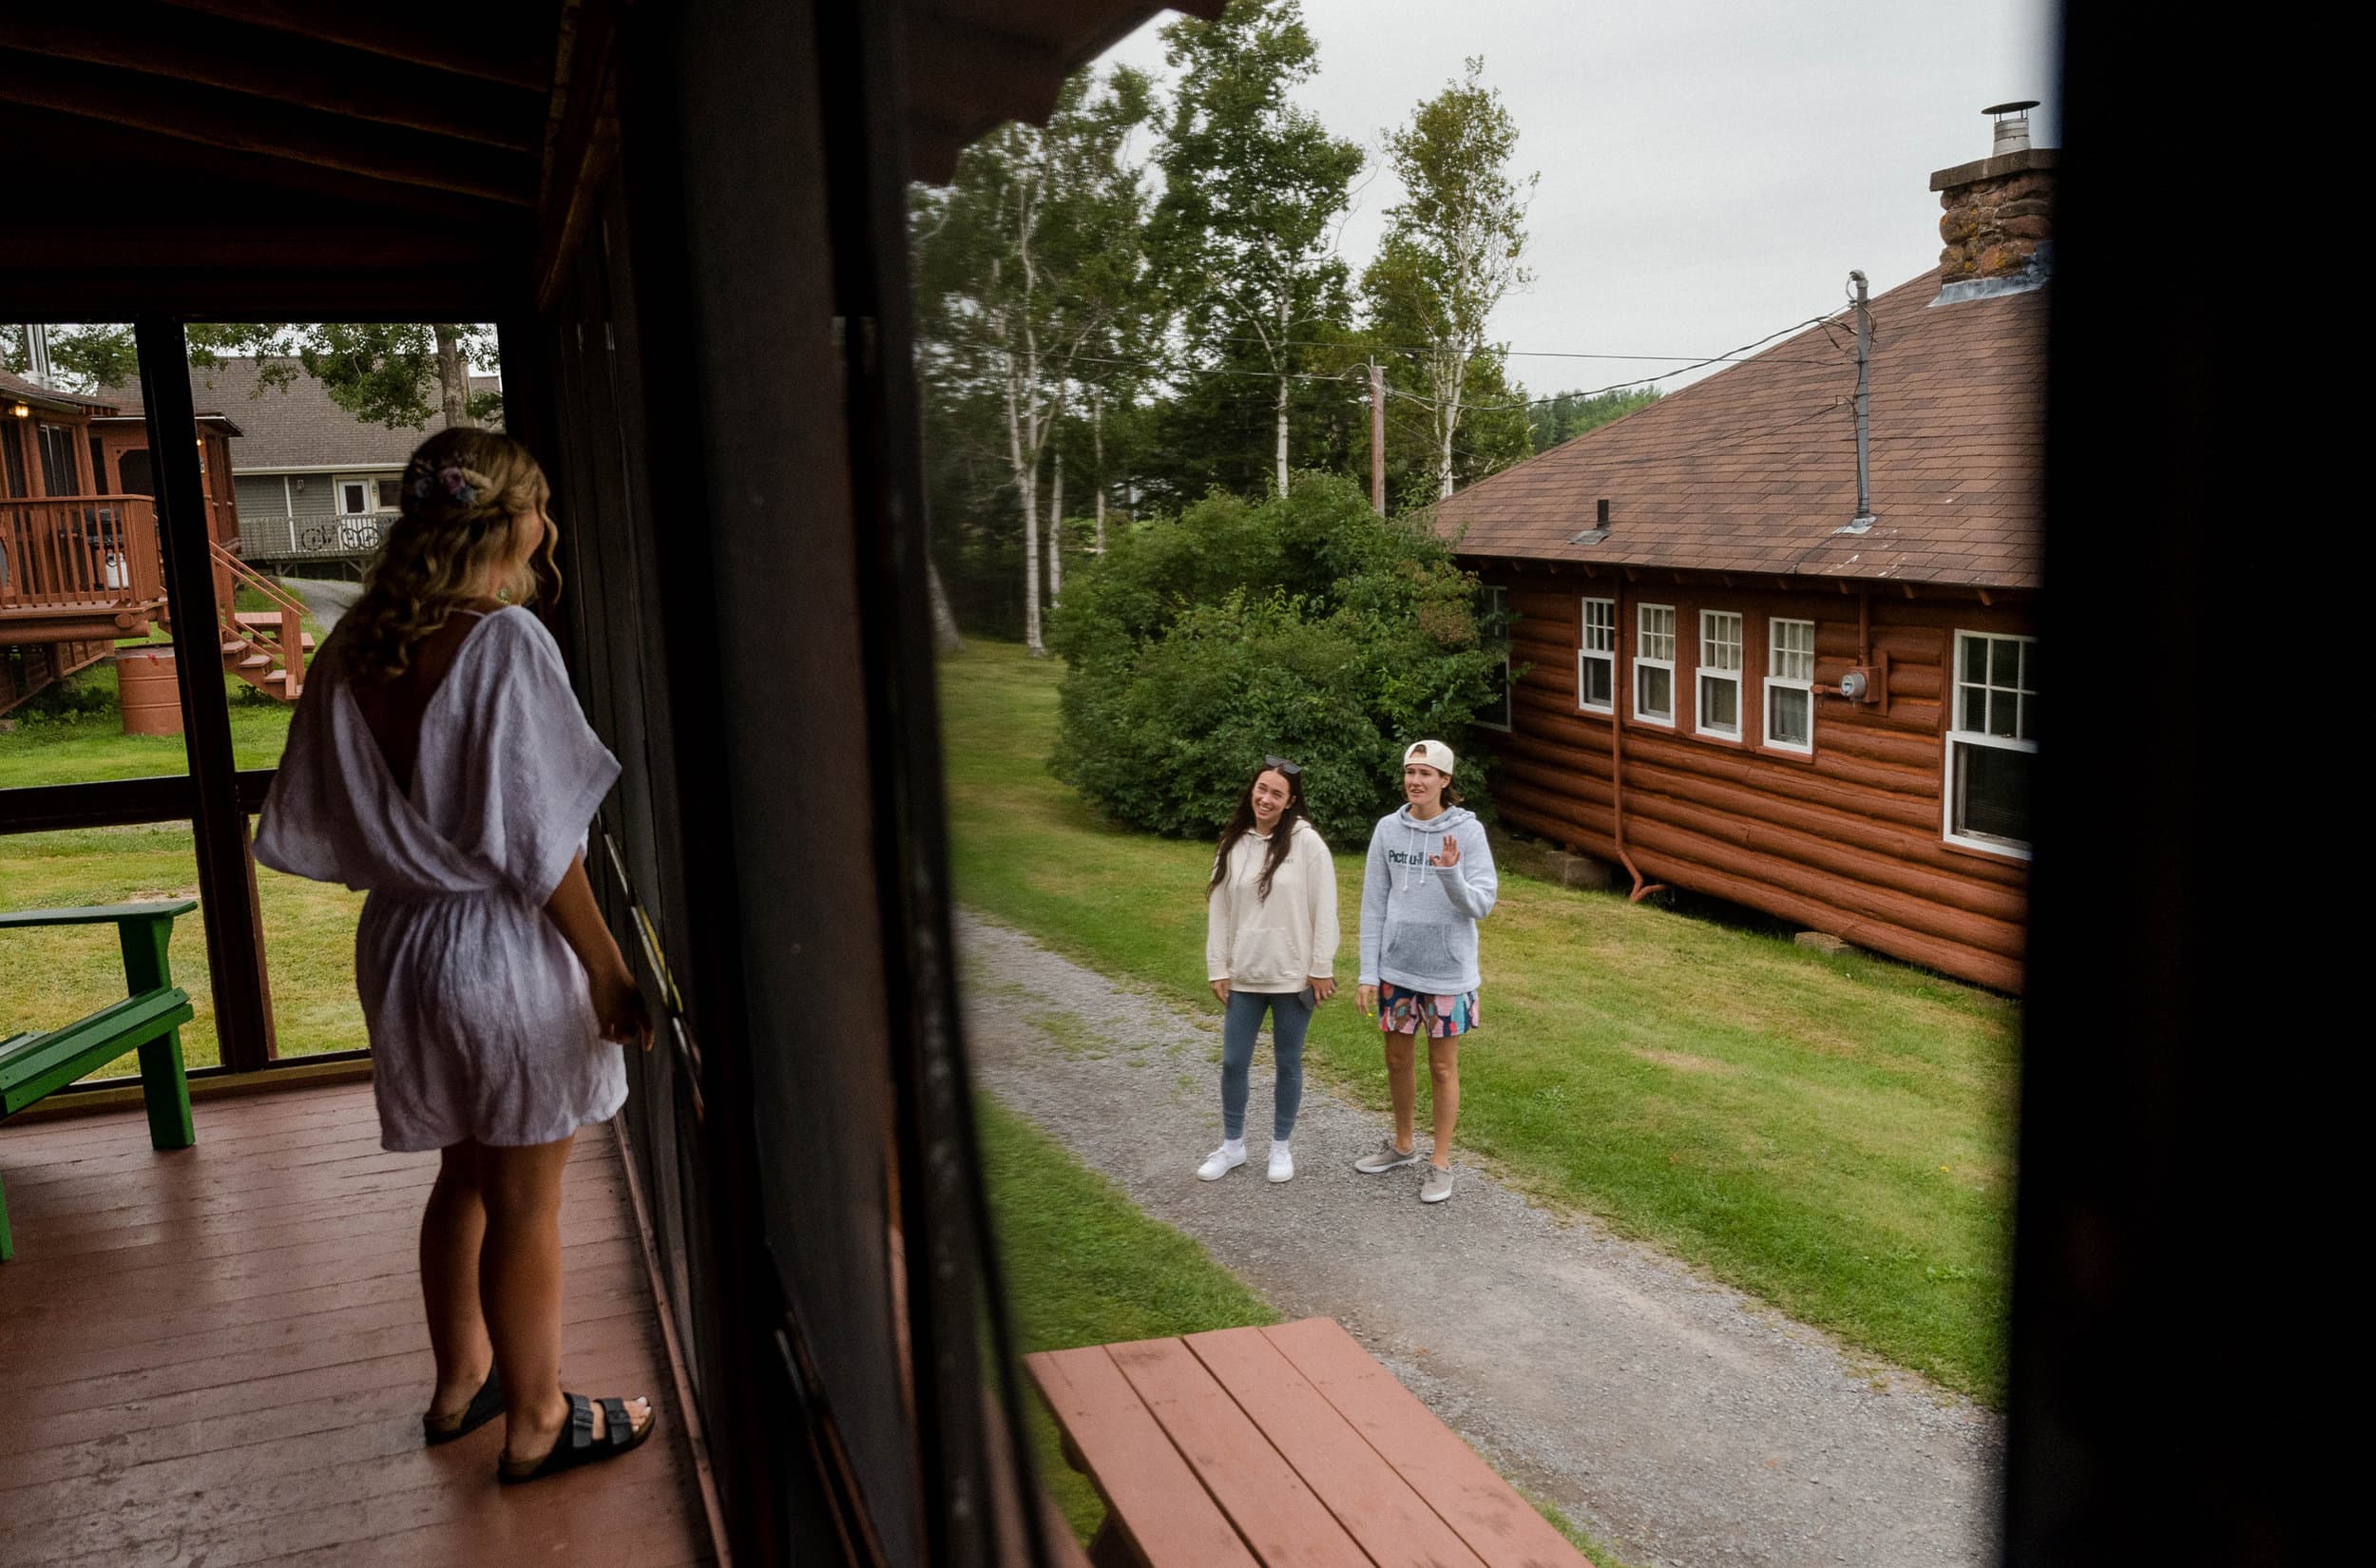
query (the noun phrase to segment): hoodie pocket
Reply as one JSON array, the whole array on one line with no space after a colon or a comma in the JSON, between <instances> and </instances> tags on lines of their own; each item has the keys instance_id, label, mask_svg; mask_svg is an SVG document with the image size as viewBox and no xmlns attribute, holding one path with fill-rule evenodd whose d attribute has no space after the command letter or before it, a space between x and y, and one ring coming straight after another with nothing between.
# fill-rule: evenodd
<instances>
[{"instance_id":1,"label":"hoodie pocket","mask_svg":"<svg viewBox=\"0 0 2376 1568\"><path fill-rule=\"evenodd\" d=\"M1459 975L1465 966L1452 947L1453 927L1437 924L1416 924L1392 927L1381 959L1382 967L1390 967L1411 976L1447 981Z\"/></svg>"}]
</instances>

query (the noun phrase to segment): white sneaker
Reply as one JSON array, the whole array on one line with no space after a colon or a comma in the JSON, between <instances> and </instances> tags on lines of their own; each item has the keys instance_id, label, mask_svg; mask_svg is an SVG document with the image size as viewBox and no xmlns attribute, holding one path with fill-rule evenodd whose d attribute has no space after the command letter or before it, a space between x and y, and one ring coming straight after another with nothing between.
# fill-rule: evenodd
<instances>
[{"instance_id":1,"label":"white sneaker","mask_svg":"<svg viewBox=\"0 0 2376 1568\"><path fill-rule=\"evenodd\" d=\"M1282 1141L1274 1141L1270 1148L1267 1176L1270 1182L1282 1183L1291 1180L1293 1176L1293 1163L1289 1143Z\"/></svg>"},{"instance_id":2,"label":"white sneaker","mask_svg":"<svg viewBox=\"0 0 2376 1568\"><path fill-rule=\"evenodd\" d=\"M1198 1169L1197 1174L1199 1179L1209 1181L1217 1180L1230 1170L1242 1166L1248 1161L1242 1140L1234 1145L1226 1142L1211 1154Z\"/></svg>"}]
</instances>

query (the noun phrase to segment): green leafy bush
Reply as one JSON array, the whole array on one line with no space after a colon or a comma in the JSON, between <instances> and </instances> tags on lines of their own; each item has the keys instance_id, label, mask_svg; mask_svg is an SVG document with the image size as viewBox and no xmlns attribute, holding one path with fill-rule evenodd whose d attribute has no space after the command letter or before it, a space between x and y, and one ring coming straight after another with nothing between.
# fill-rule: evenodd
<instances>
[{"instance_id":1,"label":"green leafy bush","mask_svg":"<svg viewBox=\"0 0 2376 1568\"><path fill-rule=\"evenodd\" d=\"M1482 644L1471 577L1456 567L1447 545L1411 522L1380 520L1358 488L1344 480L1308 475L1285 496L1256 504L1217 493L1174 519L1148 521L1112 534L1107 554L1067 585L1063 605L1051 619L1051 644L1069 665L1060 696L1061 735L1050 767L1109 817L1170 836L1214 835L1266 752L1298 760L1314 822L1334 845L1364 844L1373 819L1395 803L1399 753L1412 738L1440 737L1463 755L1462 785L1478 805L1483 757L1470 749L1473 721L1501 673L1502 654Z\"/></svg>"}]
</instances>

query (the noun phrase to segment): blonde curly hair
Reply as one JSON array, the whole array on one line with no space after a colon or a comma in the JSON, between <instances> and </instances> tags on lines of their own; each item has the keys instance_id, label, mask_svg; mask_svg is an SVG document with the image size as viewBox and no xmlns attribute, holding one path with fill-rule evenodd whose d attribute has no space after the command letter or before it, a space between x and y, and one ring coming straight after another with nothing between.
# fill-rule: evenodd
<instances>
[{"instance_id":1,"label":"blonde curly hair","mask_svg":"<svg viewBox=\"0 0 2376 1568\"><path fill-rule=\"evenodd\" d=\"M413 453L401 478L400 516L385 537L359 599L339 621L344 669L354 679L393 680L406 672L416 645L446 623L470 599L472 587L487 588L514 549L516 517L543 510L551 491L541 468L526 448L507 435L475 428L451 428L431 437ZM549 603L558 599L562 580L554 558L558 529L549 520L530 564L534 580L514 589L521 603Z\"/></svg>"}]
</instances>

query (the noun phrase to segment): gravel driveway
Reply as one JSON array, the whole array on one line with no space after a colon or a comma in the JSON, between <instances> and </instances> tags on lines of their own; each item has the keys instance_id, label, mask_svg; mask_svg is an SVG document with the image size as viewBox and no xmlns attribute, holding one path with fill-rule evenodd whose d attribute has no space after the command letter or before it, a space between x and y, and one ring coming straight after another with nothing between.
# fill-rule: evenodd
<instances>
[{"instance_id":1,"label":"gravel driveway","mask_svg":"<svg viewBox=\"0 0 2376 1568\"><path fill-rule=\"evenodd\" d=\"M1364 1177L1350 1167L1386 1126L1310 1078L1295 1138L1296 1179L1275 1188L1262 1179L1271 1097L1267 1036L1256 1054L1247 1167L1209 1185L1193 1169L1218 1139L1218 1029L1050 952L1020 933L966 914L959 923L979 1083L1122 1187L1146 1213L1193 1235L1288 1316L1332 1315L1515 1482L1546 1498L1633 1562L1692 1568L1736 1564L1917 1568L1993 1559L2002 1436L2000 1418L1909 1373L1868 1359L1640 1244L1610 1235L1595 1221L1536 1208L1461 1160L1453 1200L1423 1207L1413 1171Z\"/></svg>"}]
</instances>

